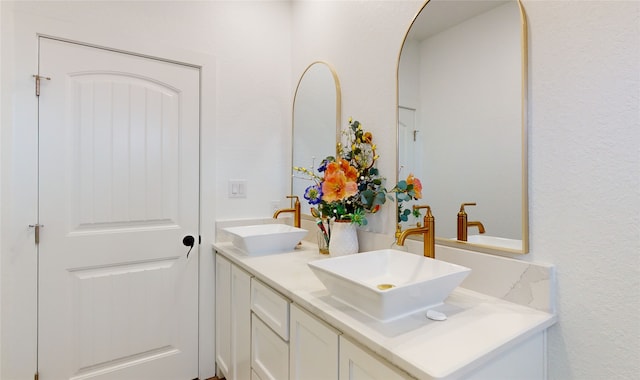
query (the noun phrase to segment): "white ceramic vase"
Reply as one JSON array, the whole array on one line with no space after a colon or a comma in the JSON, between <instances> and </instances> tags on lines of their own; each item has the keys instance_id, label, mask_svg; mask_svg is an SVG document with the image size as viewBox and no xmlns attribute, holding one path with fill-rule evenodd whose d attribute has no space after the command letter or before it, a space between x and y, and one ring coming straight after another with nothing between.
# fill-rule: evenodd
<instances>
[{"instance_id":1,"label":"white ceramic vase","mask_svg":"<svg viewBox=\"0 0 640 380\"><path fill-rule=\"evenodd\" d=\"M359 247L356 226L350 221L339 221L337 220L332 222L331 229L331 235L329 245L329 252L330 256L340 256L358 253Z\"/></svg>"}]
</instances>

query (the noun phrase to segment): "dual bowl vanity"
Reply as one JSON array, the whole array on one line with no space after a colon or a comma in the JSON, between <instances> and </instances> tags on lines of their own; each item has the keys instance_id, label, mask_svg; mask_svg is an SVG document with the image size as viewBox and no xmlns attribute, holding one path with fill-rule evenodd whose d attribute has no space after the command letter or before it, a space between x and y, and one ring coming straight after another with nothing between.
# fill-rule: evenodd
<instances>
[{"instance_id":1,"label":"dual bowl vanity","mask_svg":"<svg viewBox=\"0 0 640 380\"><path fill-rule=\"evenodd\" d=\"M306 241L289 243L290 248L268 252L248 252L225 230L214 247L216 258L216 360L218 374L230 379L540 379L546 378L546 329L556 322L556 318L550 307L542 307L513 289L529 286L530 294L552 277L552 268L536 268L535 264L470 252L469 267L442 260L435 260L405 252L388 249L337 257L319 254L317 245ZM475 287L488 272L485 268L492 266L498 271L508 270L510 264L522 271L516 281L508 274L504 276L512 290L500 295ZM478 264L483 255L488 260L507 261L497 265L493 263ZM426 312L435 312L445 320L428 319ZM450 247L437 247L445 258ZM494 286L498 287L496 279L485 279Z\"/></svg>"}]
</instances>

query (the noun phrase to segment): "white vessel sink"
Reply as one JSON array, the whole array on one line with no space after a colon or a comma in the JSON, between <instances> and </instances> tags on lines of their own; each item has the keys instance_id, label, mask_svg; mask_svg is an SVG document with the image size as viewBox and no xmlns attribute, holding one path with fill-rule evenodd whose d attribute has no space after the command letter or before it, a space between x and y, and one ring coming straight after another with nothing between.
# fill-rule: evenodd
<instances>
[{"instance_id":1,"label":"white vessel sink","mask_svg":"<svg viewBox=\"0 0 640 380\"><path fill-rule=\"evenodd\" d=\"M508 249L518 250L522 250L522 240L511 239L484 235L470 235L466 238L468 243L492 246L496 246Z\"/></svg>"},{"instance_id":2,"label":"white vessel sink","mask_svg":"<svg viewBox=\"0 0 640 380\"><path fill-rule=\"evenodd\" d=\"M303 229L283 224L262 224L258 225L254 225L224 228L223 230L231 235L232 244L249 255L262 255L276 253L288 252L294 250L297 244L304 238L308 231Z\"/></svg>"},{"instance_id":3,"label":"white vessel sink","mask_svg":"<svg viewBox=\"0 0 640 380\"><path fill-rule=\"evenodd\" d=\"M440 305L470 272L470 268L393 249L386 249L332 258L316 260L308 263L309 266L329 291L332 297L380 321L389 321L422 310Z\"/></svg>"}]
</instances>

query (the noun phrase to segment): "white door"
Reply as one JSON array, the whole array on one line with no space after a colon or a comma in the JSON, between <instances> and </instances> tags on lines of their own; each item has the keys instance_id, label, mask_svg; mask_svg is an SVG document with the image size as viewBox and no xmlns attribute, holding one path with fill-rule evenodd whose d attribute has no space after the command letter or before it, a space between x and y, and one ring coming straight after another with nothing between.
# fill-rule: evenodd
<instances>
[{"instance_id":1,"label":"white door","mask_svg":"<svg viewBox=\"0 0 640 380\"><path fill-rule=\"evenodd\" d=\"M399 164L399 179L405 179L408 175L412 173L419 176L418 158L416 156L416 147L418 140L418 135L419 131L416 126L416 111L413 109L400 106L398 109L399 115L398 143L399 145Z\"/></svg>"},{"instance_id":2,"label":"white door","mask_svg":"<svg viewBox=\"0 0 640 380\"><path fill-rule=\"evenodd\" d=\"M420 145L424 138L420 134L420 130L417 126L416 119L416 110L411 108L400 106L398 109L399 113L398 136L398 176L399 180L406 179L409 174L412 174L419 179L423 179L422 171L423 169ZM417 219L413 216L409 215L409 220L401 223L404 229L416 225L416 222L421 222L420 218ZM412 200L403 203L403 209L410 210L413 205L421 202Z\"/></svg>"},{"instance_id":3,"label":"white door","mask_svg":"<svg viewBox=\"0 0 640 380\"><path fill-rule=\"evenodd\" d=\"M39 251L38 368L41 380L84 379L146 380L151 379L187 380L198 377L199 93L199 69L192 67L40 37L39 73L51 80L43 80L39 106L39 221L41 225ZM182 239L187 235L195 236L195 245L188 256Z\"/></svg>"}]
</instances>

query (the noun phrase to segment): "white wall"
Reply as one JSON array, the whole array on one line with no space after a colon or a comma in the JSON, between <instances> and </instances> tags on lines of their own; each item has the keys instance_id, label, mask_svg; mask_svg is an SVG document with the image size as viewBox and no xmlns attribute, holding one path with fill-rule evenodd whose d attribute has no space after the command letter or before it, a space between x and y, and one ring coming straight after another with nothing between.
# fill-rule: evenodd
<instances>
[{"instance_id":1,"label":"white wall","mask_svg":"<svg viewBox=\"0 0 640 380\"><path fill-rule=\"evenodd\" d=\"M549 352L552 378L636 378L640 372L640 329L638 316L640 312L640 127L639 119L640 57L640 3L599 1L591 2L525 2L531 23L530 192L531 246L532 258L557 264L558 274L558 311L561 322L552 329L549 339Z\"/></svg>"},{"instance_id":2,"label":"white wall","mask_svg":"<svg viewBox=\"0 0 640 380\"><path fill-rule=\"evenodd\" d=\"M529 134L530 253L521 259L553 263L557 266L559 323L549 331L549 379L574 379L637 378L640 368L637 358L640 354L640 271L640 127L639 116L640 36L639 3L632 1L525 1L524 5L528 14L530 35ZM370 127L380 140L381 160L379 165L383 174L393 173L395 130L395 72L400 45L411 20L421 4L415 1L294 2L293 72L314 59L322 58L334 64L342 84L344 118L353 115Z\"/></svg>"},{"instance_id":3,"label":"white wall","mask_svg":"<svg viewBox=\"0 0 640 380\"><path fill-rule=\"evenodd\" d=\"M201 306L201 377L213 376L213 260L210 243L214 241L214 219L271 214L270 200L282 198L289 192L290 129L291 121L290 7L288 2L242 1L114 2L110 1L54 2L1 1L2 74L1 181L2 187L0 213L2 244L0 248L2 309L2 372L0 378L7 380L31 378L35 370L35 304L36 258L32 234L26 226L36 220L35 178L36 106L31 75L37 72L37 32L84 42L195 64L202 66L201 193ZM247 179L249 197L231 202L227 199L227 181L231 178Z\"/></svg>"}]
</instances>

